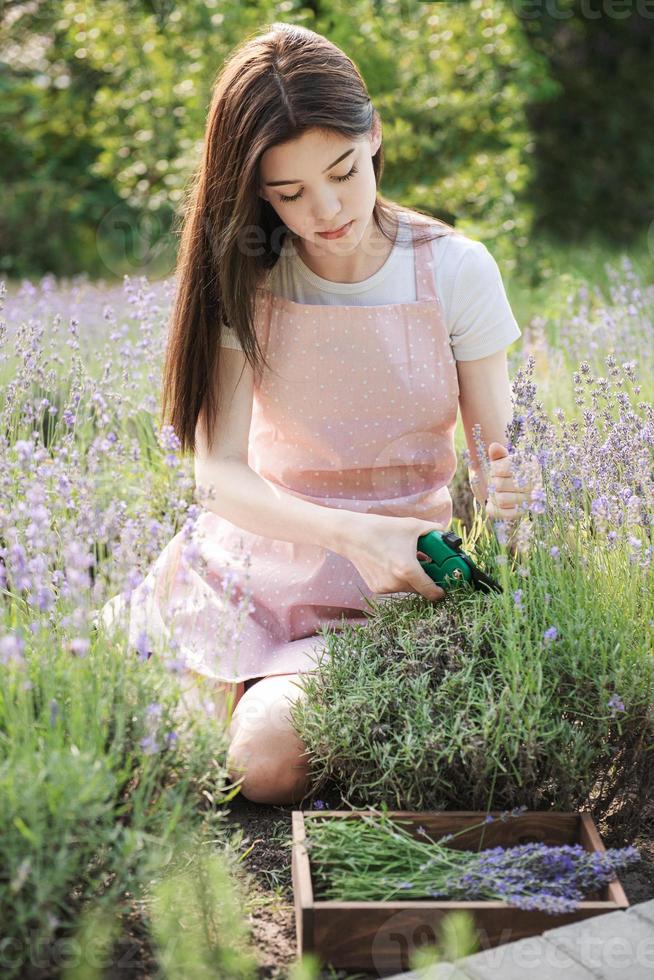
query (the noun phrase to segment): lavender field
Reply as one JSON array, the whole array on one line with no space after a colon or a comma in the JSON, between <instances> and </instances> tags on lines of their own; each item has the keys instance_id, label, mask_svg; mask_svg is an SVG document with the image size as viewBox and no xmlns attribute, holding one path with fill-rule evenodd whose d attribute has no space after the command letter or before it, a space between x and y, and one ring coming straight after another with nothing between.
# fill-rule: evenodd
<instances>
[{"instance_id":1,"label":"lavender field","mask_svg":"<svg viewBox=\"0 0 654 980\"><path fill-rule=\"evenodd\" d=\"M239 822L226 817L239 790L229 786L225 764L228 736L207 703L185 702L183 641L148 659L145 642L129 648L125 635L96 629L99 609L118 592L128 599L168 540L181 529L189 536L187 559L193 561L192 531L201 507L194 493L193 460L179 456L176 434L159 420L160 375L174 283L133 276L119 284L46 278L1 286L0 565L0 745L0 916L4 924L0 968L4 977L122 977L118 952L128 937L134 976L317 976L310 963L291 966L287 838L272 855L284 865L279 875L258 876L251 835L231 837ZM463 733L486 740L488 764L476 770L462 749L459 789L433 788L442 806L467 806L473 782L484 790L484 803L585 806L593 810L609 839L640 846L644 864L638 897L654 896L654 572L654 284L621 255L606 268L607 287L589 281L547 310L535 304L509 357L515 404L510 436L517 460L537 457L544 479L517 531L499 523L488 529L475 515L466 481L462 430L458 430L459 468L453 489L456 527L506 588L483 607L461 604L463 635L487 642L495 660L494 685L475 677L477 700L451 707L470 721ZM333 669L316 682L339 694L337 717L324 715L310 696L297 719L298 730L316 755L316 782L356 802L348 760L336 762L329 734L352 711L336 668L342 663L335 645ZM275 942L285 948L271 967L248 929L246 916L273 896L287 912ZM386 759L388 781L366 796L371 803L394 798L397 784L407 787L401 805L417 804L399 745ZM256 830L275 825L280 809L261 807ZM360 781L368 743L360 744L356 755ZM415 602L408 620L426 621ZM274 925L256 927L270 943ZM398 732L412 723L409 716L398 720Z\"/></svg>"}]
</instances>

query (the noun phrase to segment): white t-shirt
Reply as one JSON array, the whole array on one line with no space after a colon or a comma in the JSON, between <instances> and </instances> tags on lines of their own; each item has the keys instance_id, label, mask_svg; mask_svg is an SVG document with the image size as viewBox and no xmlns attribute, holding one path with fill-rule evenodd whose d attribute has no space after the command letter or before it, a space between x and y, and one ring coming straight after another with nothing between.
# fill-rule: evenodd
<instances>
[{"instance_id":1,"label":"white t-shirt","mask_svg":"<svg viewBox=\"0 0 654 980\"><path fill-rule=\"evenodd\" d=\"M436 292L439 297L455 360L471 360L485 357L505 348L522 335L511 309L496 261L483 243L457 233L445 235L431 242ZM322 278L307 267L294 248L292 239L286 238L291 247L284 247L277 262L268 275L266 287L276 294L293 301L306 304L369 306L416 301L414 258L413 249L399 246L396 242L383 266L367 279L352 283L339 283ZM242 349L235 332L223 325L221 346ZM402 217L398 235L406 240L410 232Z\"/></svg>"}]
</instances>

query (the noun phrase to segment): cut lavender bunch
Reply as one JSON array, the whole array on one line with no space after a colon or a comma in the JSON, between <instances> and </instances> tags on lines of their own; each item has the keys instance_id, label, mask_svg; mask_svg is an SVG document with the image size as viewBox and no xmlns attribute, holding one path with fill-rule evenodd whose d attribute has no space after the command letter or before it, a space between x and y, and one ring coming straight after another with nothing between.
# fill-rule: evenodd
<instances>
[{"instance_id":1,"label":"cut lavender bunch","mask_svg":"<svg viewBox=\"0 0 654 980\"><path fill-rule=\"evenodd\" d=\"M422 827L419 840L382 812L377 820L369 817L326 820L309 824L307 846L311 850L312 869L325 897L331 900L385 901L400 898L410 899L431 898L472 901L498 900L521 909L537 909L550 914L560 914L574 911L587 893L604 886L616 877L617 873L641 859L636 848L610 849L604 852L588 852L580 844L552 846L541 843L529 843L506 848L494 847L479 851L458 850L450 846L452 840L461 834L489 822L488 818L473 827L432 840ZM502 815L503 819L520 816L520 808Z\"/></svg>"},{"instance_id":2,"label":"cut lavender bunch","mask_svg":"<svg viewBox=\"0 0 654 980\"><path fill-rule=\"evenodd\" d=\"M528 843L508 848L497 847L477 852L462 852L463 874L452 873L446 878L445 887L449 899L478 900L499 899L522 909L537 909L555 914L574 911L588 892L603 887L616 877L617 873L641 858L636 848L610 849L603 853L588 852L580 844L552 846L541 843Z\"/></svg>"}]
</instances>

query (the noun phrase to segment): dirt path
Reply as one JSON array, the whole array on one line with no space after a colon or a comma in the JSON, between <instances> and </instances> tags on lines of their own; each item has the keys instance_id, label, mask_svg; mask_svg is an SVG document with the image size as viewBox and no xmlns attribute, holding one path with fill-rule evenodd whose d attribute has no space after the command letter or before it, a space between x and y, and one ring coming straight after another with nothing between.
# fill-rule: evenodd
<instances>
[{"instance_id":1,"label":"dirt path","mask_svg":"<svg viewBox=\"0 0 654 980\"><path fill-rule=\"evenodd\" d=\"M291 854L292 812L297 806L268 806L251 803L242 797L237 797L229 803L229 813L226 823L233 831L240 827L244 832L242 852L254 843L254 847L243 861L246 870L252 874L257 884L254 910L249 916L253 941L260 966L260 977L284 980L296 957L296 939L291 872ZM354 975L328 968L320 973L320 980L350 980ZM328 795L321 794L329 808L337 808L337 801L329 799ZM357 973L356 978L364 978L373 974Z\"/></svg>"}]
</instances>

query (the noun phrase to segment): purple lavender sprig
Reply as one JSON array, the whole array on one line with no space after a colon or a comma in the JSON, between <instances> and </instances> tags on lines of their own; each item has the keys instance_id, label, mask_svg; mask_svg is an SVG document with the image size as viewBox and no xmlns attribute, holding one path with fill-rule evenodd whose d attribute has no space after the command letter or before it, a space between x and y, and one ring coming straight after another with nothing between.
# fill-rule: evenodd
<instances>
[{"instance_id":1,"label":"purple lavender sprig","mask_svg":"<svg viewBox=\"0 0 654 980\"><path fill-rule=\"evenodd\" d=\"M588 852L580 844L551 846L540 843L530 843L510 848L496 847L479 852L466 866L462 874L452 873L446 878L444 886L439 886L439 895L443 894L443 887L449 900L479 900L498 899L521 909L537 909L553 914L574 911L588 892L603 887L616 877L617 873L641 858L636 848L610 849L605 852Z\"/></svg>"},{"instance_id":2,"label":"purple lavender sprig","mask_svg":"<svg viewBox=\"0 0 654 980\"><path fill-rule=\"evenodd\" d=\"M605 886L620 871L639 860L640 856L636 848L610 849L604 852L588 852L579 844L552 846L541 843L529 843L508 848L496 847L478 851L458 849L450 846L453 839L470 828L432 840L423 826L417 828L414 835L383 813L376 819L370 818L310 822L307 827L308 841L312 855L312 868L325 898L341 900L386 901L395 898L437 898L468 901L499 900L517 908L541 910L552 915L574 911L587 893ZM522 815L524 807L501 813L502 821ZM495 820L489 813L478 827Z\"/></svg>"}]
</instances>

